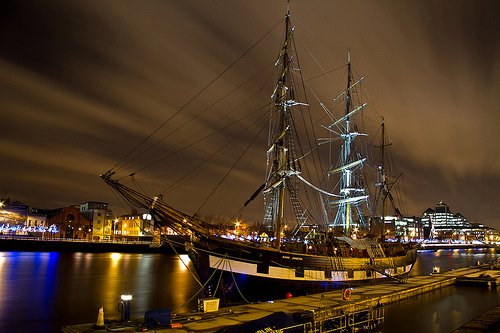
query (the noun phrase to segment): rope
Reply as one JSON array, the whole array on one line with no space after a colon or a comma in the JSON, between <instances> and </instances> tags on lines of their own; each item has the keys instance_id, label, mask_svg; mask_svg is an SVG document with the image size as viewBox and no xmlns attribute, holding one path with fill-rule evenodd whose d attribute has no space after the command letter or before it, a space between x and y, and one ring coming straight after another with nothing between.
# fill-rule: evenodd
<instances>
[{"instance_id":1,"label":"rope","mask_svg":"<svg viewBox=\"0 0 500 333\"><path fill-rule=\"evenodd\" d=\"M185 267L190 273L197 283L201 286L203 286L202 282L197 278L195 274L193 274L193 273L189 267L181 258L179 254L173 245L173 242L169 240L166 238L173 251L174 251L177 256L181 261Z\"/></svg>"},{"instance_id":2,"label":"rope","mask_svg":"<svg viewBox=\"0 0 500 333\"><path fill-rule=\"evenodd\" d=\"M228 266L229 266L232 277L237 290L238 290L239 295L241 296L244 301L248 304L250 303L244 296L239 288L233 272L230 262L228 260Z\"/></svg>"},{"instance_id":3,"label":"rope","mask_svg":"<svg viewBox=\"0 0 500 333\"><path fill-rule=\"evenodd\" d=\"M217 293L219 287L221 283L222 277L224 270L223 271L224 265L222 265L222 267L218 282L217 283L215 290L213 294L215 296ZM226 260L225 257L220 260L223 262Z\"/></svg>"},{"instance_id":4,"label":"rope","mask_svg":"<svg viewBox=\"0 0 500 333\"><path fill-rule=\"evenodd\" d=\"M204 109L199 113L192 118L182 124L171 131L165 136L160 139L153 145L143 151L143 152L136 156L136 158L147 151L151 149L155 146L169 137L173 134L179 131L209 110L214 106L232 94L237 91L243 86L249 82L255 77L260 74L270 66L268 65L259 71L251 77L232 90ZM187 148L201 141L203 141L207 138L220 132L224 129L243 120L253 114L252 113L242 118L232 122L216 131L213 132L192 143L187 145L180 149L168 155L162 157L149 163L142 167L136 170L136 173L141 172L150 167L157 164L173 155L181 152ZM255 96L251 95L245 100L237 106L230 110L220 117L221 120L225 118L254 97ZM200 130L192 135L190 137L195 137L199 133L204 130ZM256 94L262 90L261 88Z\"/></svg>"},{"instance_id":5,"label":"rope","mask_svg":"<svg viewBox=\"0 0 500 333\"><path fill-rule=\"evenodd\" d=\"M175 112L161 124L151 133L147 136L141 141L128 153L121 159L124 161L131 155L141 146L147 141L179 113L189 105L205 91L215 82L237 63L253 49L257 45L264 39L273 31L275 30L277 26L281 24L281 21L280 21L253 44L241 55L206 85L180 108ZM110 169L112 170L117 168L122 162L118 162ZM123 162L124 167L127 163Z\"/></svg>"},{"instance_id":6,"label":"rope","mask_svg":"<svg viewBox=\"0 0 500 333\"><path fill-rule=\"evenodd\" d=\"M298 180L299 179L306 184L319 192L329 196L337 197L341 197L339 195L333 194L325 191L315 186L311 183L309 182L301 176L299 175L297 175Z\"/></svg>"},{"instance_id":7,"label":"rope","mask_svg":"<svg viewBox=\"0 0 500 333\"><path fill-rule=\"evenodd\" d=\"M250 142L249 143L236 160L231 167L222 178L215 187L210 193L206 199L200 206L196 212L195 214L197 214L213 195L217 190L223 182L229 175L238 163L243 157L248 150L258 137L262 131L266 126L264 125L254 137L252 141ZM244 133L243 131L242 134Z\"/></svg>"},{"instance_id":8,"label":"rope","mask_svg":"<svg viewBox=\"0 0 500 333\"><path fill-rule=\"evenodd\" d=\"M176 308L171 312L176 312L185 305L191 302L201 291L205 289L206 285L210 282L213 276L214 276L222 262L222 258L221 261L220 259L216 268L212 274L202 286L199 291L194 294L193 296L181 305Z\"/></svg>"}]
</instances>

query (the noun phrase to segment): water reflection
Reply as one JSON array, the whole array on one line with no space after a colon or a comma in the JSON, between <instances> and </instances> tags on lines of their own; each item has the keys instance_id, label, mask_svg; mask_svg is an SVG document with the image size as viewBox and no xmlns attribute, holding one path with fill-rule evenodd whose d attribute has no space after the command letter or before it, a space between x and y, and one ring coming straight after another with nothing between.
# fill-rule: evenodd
<instances>
[{"instance_id":1,"label":"water reflection","mask_svg":"<svg viewBox=\"0 0 500 333\"><path fill-rule=\"evenodd\" d=\"M190 262L190 260L189 256L185 254L181 254L180 256L179 254L179 267L181 271L184 271L188 269L188 266Z\"/></svg>"},{"instance_id":2,"label":"water reflection","mask_svg":"<svg viewBox=\"0 0 500 333\"><path fill-rule=\"evenodd\" d=\"M16 324L16 327L9 331L17 331L21 321L30 319L39 320L38 331L51 331L48 327L47 319L53 318L51 311L55 303L54 294L57 287L58 266L60 257L59 253L35 253L13 252L3 252L1 255L1 262L0 277L2 286L0 290L0 331L4 332L7 331L6 327Z\"/></svg>"},{"instance_id":3,"label":"water reflection","mask_svg":"<svg viewBox=\"0 0 500 333\"><path fill-rule=\"evenodd\" d=\"M105 318L121 318L117 308L121 294L132 294L131 316L140 319L148 309L169 308L175 313L195 309L200 286L193 276L194 268L187 256L179 257L159 254L79 253L54 253L0 252L0 332L59 332L62 325L96 322L99 306L104 306ZM388 309L386 321L396 320L395 328L389 327L386 332L401 332L401 328L412 324L406 332L428 332L429 322L440 329L451 327L464 320L485 311L484 307L493 303L498 304L499 295L485 289L461 289L457 292L452 289L447 289L394 305L395 311ZM474 265L476 261L487 262L495 259L496 255L490 251L477 252L465 250L454 251L420 252L412 275L430 274L433 266L439 264L442 272L457 267Z\"/></svg>"},{"instance_id":4,"label":"water reflection","mask_svg":"<svg viewBox=\"0 0 500 333\"><path fill-rule=\"evenodd\" d=\"M114 265L116 265L119 260L121 259L122 255L123 254L117 253L113 253L111 254L111 258L112 260Z\"/></svg>"},{"instance_id":5,"label":"water reflection","mask_svg":"<svg viewBox=\"0 0 500 333\"><path fill-rule=\"evenodd\" d=\"M484 263L495 261L497 257L497 255L494 249L480 249L476 250L468 249L457 249L453 250L441 250L433 251L431 250L419 252L417 261L413 268L411 273L413 276L422 275L427 275L431 273L434 263L438 263L441 271L442 272L462 267L466 267L476 265L477 261Z\"/></svg>"},{"instance_id":6,"label":"water reflection","mask_svg":"<svg viewBox=\"0 0 500 333\"><path fill-rule=\"evenodd\" d=\"M472 319L500 303L500 290L476 287L459 287L451 286L431 293L423 294L401 302L392 304L386 307L385 312L384 333L397 333L401 332L410 333L415 333L430 332L434 333L452 332Z\"/></svg>"},{"instance_id":7,"label":"water reflection","mask_svg":"<svg viewBox=\"0 0 500 333\"><path fill-rule=\"evenodd\" d=\"M128 293L133 295L131 308L133 317L142 317L145 311L157 308L179 308L199 289L191 276L192 264L184 257L184 263L177 257L158 254L129 254L107 253L98 254L84 253L56 253L2 252L0 258L0 331L19 332L33 331L58 332L63 325L92 322L96 320L100 305L104 307L105 318L120 318L117 306L122 294ZM195 301L179 309L184 311L194 307Z\"/></svg>"}]
</instances>

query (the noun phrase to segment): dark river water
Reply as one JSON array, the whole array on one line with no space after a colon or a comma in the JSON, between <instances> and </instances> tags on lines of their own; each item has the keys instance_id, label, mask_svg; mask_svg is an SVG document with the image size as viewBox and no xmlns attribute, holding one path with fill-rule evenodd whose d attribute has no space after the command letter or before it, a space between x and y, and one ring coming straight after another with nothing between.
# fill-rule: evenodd
<instances>
[{"instance_id":1,"label":"dark river water","mask_svg":"<svg viewBox=\"0 0 500 333\"><path fill-rule=\"evenodd\" d=\"M106 318L120 319L118 304L122 294L132 294L131 318L143 318L145 310L169 308L174 312L188 311L196 308L198 285L192 274L192 269L187 256L183 256L186 265L177 256L161 254L72 253L44 252L0 252L0 332L59 332L63 325L96 322L99 307L103 306ZM449 287L438 291L415 297L409 300L387 306L383 332L450 332L494 306L500 303L500 288L458 287ZM437 252L420 252L412 275L430 274L434 265L439 265L442 271L473 265L478 261L485 262L495 260L497 255L489 250L441 250Z\"/></svg>"}]
</instances>

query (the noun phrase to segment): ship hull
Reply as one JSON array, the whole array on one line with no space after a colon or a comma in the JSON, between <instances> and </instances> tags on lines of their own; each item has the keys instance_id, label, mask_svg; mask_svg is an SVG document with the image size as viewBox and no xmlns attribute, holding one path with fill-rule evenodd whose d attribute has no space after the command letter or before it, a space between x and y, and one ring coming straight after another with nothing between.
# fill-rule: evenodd
<instances>
[{"instance_id":1,"label":"ship hull","mask_svg":"<svg viewBox=\"0 0 500 333\"><path fill-rule=\"evenodd\" d=\"M205 286L206 296L213 296L221 298L223 302L254 301L266 301L288 297L322 292L365 284L370 284L404 279L410 272L416 260L416 249L410 249L393 256L376 258L362 257L348 257L321 255L316 255L278 251L271 248L250 246L236 241L211 239L194 243L189 249L189 254L198 274Z\"/></svg>"}]
</instances>

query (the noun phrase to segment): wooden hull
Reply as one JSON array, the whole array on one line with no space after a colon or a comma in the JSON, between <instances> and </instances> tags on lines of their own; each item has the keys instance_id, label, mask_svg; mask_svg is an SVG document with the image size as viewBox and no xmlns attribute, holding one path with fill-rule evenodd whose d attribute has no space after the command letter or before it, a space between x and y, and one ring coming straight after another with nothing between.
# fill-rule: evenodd
<instances>
[{"instance_id":1,"label":"wooden hull","mask_svg":"<svg viewBox=\"0 0 500 333\"><path fill-rule=\"evenodd\" d=\"M195 243L188 252L202 281L206 286L207 296L219 297L224 301L265 301L284 298L289 294L295 296L316 293L364 284L383 282L389 280L405 278L411 270L417 258L416 249L410 249L399 255L378 258L360 257L347 257L304 254L280 251L266 247L259 247L248 245L242 242L211 238Z\"/></svg>"}]
</instances>

